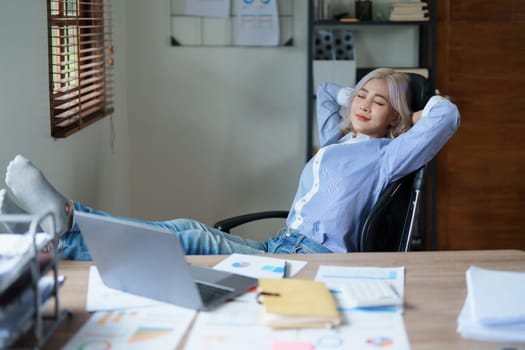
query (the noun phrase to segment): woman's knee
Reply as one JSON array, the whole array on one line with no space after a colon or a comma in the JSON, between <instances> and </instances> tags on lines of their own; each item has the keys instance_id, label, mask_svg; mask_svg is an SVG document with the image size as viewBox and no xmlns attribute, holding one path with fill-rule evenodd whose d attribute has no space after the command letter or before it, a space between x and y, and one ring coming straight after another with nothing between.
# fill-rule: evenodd
<instances>
[{"instance_id":1,"label":"woman's knee","mask_svg":"<svg viewBox=\"0 0 525 350\"><path fill-rule=\"evenodd\" d=\"M180 232L194 230L204 230L203 224L195 220L183 218L177 218L157 223L173 232Z\"/></svg>"}]
</instances>

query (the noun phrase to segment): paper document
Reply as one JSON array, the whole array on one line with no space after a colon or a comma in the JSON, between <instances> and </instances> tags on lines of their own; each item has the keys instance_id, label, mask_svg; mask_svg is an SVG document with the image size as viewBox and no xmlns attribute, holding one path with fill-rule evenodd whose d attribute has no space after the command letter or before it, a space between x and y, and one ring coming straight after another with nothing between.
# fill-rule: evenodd
<instances>
[{"instance_id":1,"label":"paper document","mask_svg":"<svg viewBox=\"0 0 525 350\"><path fill-rule=\"evenodd\" d=\"M34 322L33 318L35 310L35 301L33 288L25 288L18 298L7 305L0 306L0 349L9 348L13 339L17 337L17 332L28 330ZM41 307L43 310L53 295L54 287L54 278L49 275L40 278L37 285L42 305ZM62 286L64 280L64 276L57 276L58 287Z\"/></svg>"},{"instance_id":2,"label":"paper document","mask_svg":"<svg viewBox=\"0 0 525 350\"><path fill-rule=\"evenodd\" d=\"M31 234L26 234L0 233L0 258L12 257L19 256L25 254L31 250L33 242L33 238ZM48 243L52 240L52 236L44 232L36 232L35 235L35 241L37 249L41 249Z\"/></svg>"},{"instance_id":3,"label":"paper document","mask_svg":"<svg viewBox=\"0 0 525 350\"><path fill-rule=\"evenodd\" d=\"M239 254L236 253L229 256L213 267L216 269L230 272L256 278L275 278L290 277L296 274L306 265L306 261L290 260L255 255ZM284 275L288 268L287 276Z\"/></svg>"},{"instance_id":4,"label":"paper document","mask_svg":"<svg viewBox=\"0 0 525 350\"><path fill-rule=\"evenodd\" d=\"M458 317L458 332L468 338L484 340L511 341L525 342L525 305L524 301L525 289L525 272L520 272L492 270L471 266L466 273L467 297L464 305Z\"/></svg>"},{"instance_id":5,"label":"paper document","mask_svg":"<svg viewBox=\"0 0 525 350\"><path fill-rule=\"evenodd\" d=\"M353 310L360 309L366 312L367 308L355 308L352 300L345 298L345 284L352 280L375 279L384 280L390 282L402 299L404 295L404 267L393 267L389 268L377 267L354 267L332 266L320 266L315 279L320 281L324 281L330 289L337 301L340 310ZM380 311L403 312L403 305L398 306L380 307L374 307L374 312Z\"/></svg>"},{"instance_id":6,"label":"paper document","mask_svg":"<svg viewBox=\"0 0 525 350\"><path fill-rule=\"evenodd\" d=\"M525 323L521 324L516 324L508 326L485 326L476 321L472 316L472 312L471 308L472 302L468 295L458 318L458 324L457 331L463 336L467 338L479 340L494 341L525 342Z\"/></svg>"},{"instance_id":7,"label":"paper document","mask_svg":"<svg viewBox=\"0 0 525 350\"><path fill-rule=\"evenodd\" d=\"M88 288L86 306L87 311L93 312L91 311L111 310L154 305L168 305L155 300L124 292L108 287L104 284L97 270L96 266L91 266L89 272Z\"/></svg>"},{"instance_id":8,"label":"paper document","mask_svg":"<svg viewBox=\"0 0 525 350\"><path fill-rule=\"evenodd\" d=\"M237 7L236 34L237 32L236 43L238 45L271 46L277 46L279 42L279 18L277 4L277 0L236 0Z\"/></svg>"},{"instance_id":9,"label":"paper document","mask_svg":"<svg viewBox=\"0 0 525 350\"><path fill-rule=\"evenodd\" d=\"M490 270L472 266L466 271L466 280L468 292L471 297L472 307L472 316L482 324L487 325L508 325L514 323L525 323L525 272L517 272Z\"/></svg>"},{"instance_id":10,"label":"paper document","mask_svg":"<svg viewBox=\"0 0 525 350\"><path fill-rule=\"evenodd\" d=\"M97 311L66 345L63 349L67 350L80 349L175 349L186 332L196 313L196 311L166 304L161 306L148 307L116 311Z\"/></svg>"}]
</instances>

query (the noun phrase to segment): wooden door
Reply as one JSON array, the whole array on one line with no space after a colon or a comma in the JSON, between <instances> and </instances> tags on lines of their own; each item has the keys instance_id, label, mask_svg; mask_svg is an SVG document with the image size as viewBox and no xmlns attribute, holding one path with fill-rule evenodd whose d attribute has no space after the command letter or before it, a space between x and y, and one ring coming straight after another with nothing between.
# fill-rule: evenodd
<instances>
[{"instance_id":1,"label":"wooden door","mask_svg":"<svg viewBox=\"0 0 525 350\"><path fill-rule=\"evenodd\" d=\"M437 87L444 94L452 96L458 104L462 118L460 130L439 155L437 161L437 214L436 225L438 249L473 249L510 248L525 249L525 0L438 0L437 5Z\"/></svg>"}]
</instances>

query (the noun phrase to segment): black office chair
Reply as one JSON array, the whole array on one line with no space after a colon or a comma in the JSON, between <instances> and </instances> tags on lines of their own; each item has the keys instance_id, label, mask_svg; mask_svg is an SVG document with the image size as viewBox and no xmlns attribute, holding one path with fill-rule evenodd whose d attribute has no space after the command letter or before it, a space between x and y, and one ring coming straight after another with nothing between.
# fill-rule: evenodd
<instances>
[{"instance_id":1,"label":"black office chair","mask_svg":"<svg viewBox=\"0 0 525 350\"><path fill-rule=\"evenodd\" d=\"M383 191L367 217L365 218L358 242L358 251L362 252L381 251L409 251L415 236L420 239L421 216L420 212L424 187L425 171L425 165L423 167L408 175L388 185ZM288 217L288 211L282 210L273 210L246 214L222 220L215 223L214 227L228 233L235 227L251 222L265 219L284 218ZM421 75L410 73L411 106L414 111L423 109L430 95L428 81Z\"/></svg>"},{"instance_id":2,"label":"black office chair","mask_svg":"<svg viewBox=\"0 0 525 350\"><path fill-rule=\"evenodd\" d=\"M358 251L362 252L383 251L409 251L414 238L420 239L421 216L419 211L422 203L422 198L425 174L425 166L416 171L390 184L383 191L374 206L365 220L359 238Z\"/></svg>"}]
</instances>

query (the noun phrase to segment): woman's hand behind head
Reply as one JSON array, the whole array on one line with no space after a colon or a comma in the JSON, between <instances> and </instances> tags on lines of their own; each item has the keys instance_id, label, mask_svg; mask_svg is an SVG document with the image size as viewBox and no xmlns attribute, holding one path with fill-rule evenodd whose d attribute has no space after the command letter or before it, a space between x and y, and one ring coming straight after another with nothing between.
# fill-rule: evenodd
<instances>
[{"instance_id":1,"label":"woman's hand behind head","mask_svg":"<svg viewBox=\"0 0 525 350\"><path fill-rule=\"evenodd\" d=\"M423 110L418 110L420 111L413 112L412 115L412 123L413 125L417 123L420 119L422 115Z\"/></svg>"}]
</instances>

